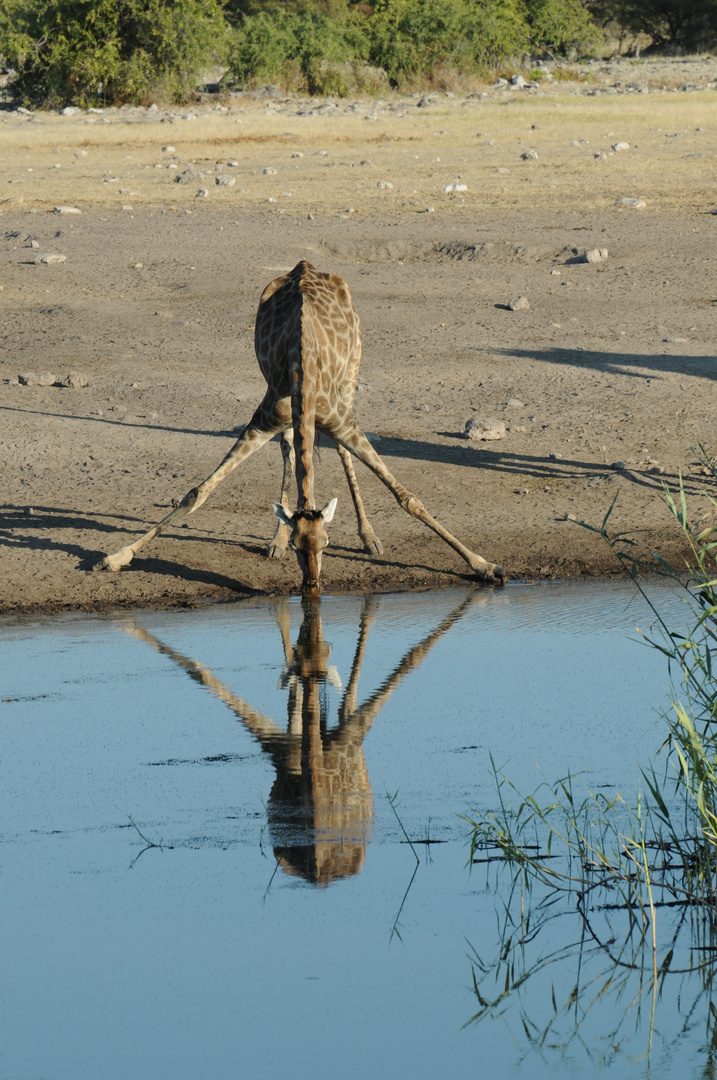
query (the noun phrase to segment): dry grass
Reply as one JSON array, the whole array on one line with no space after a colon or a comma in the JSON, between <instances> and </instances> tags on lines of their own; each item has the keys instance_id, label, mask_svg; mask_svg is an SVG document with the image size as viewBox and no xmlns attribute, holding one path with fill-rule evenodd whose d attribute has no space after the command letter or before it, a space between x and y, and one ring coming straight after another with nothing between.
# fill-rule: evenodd
<instances>
[{"instance_id":1,"label":"dry grass","mask_svg":"<svg viewBox=\"0 0 717 1080\"><path fill-rule=\"evenodd\" d=\"M646 215L669 208L712 210L714 203L714 162L717 152L713 93L585 97L557 87L549 94L485 100L442 99L429 109L417 111L410 101L381 112L379 121L365 120L373 104L355 115L303 116L267 112L263 104L243 100L223 114L199 110L195 120L167 122L139 121L135 113L109 113L107 122L45 114L31 120L8 116L0 128L0 194L27 209L46 209L58 204L113 209L147 206L197 210L220 205L305 215L309 212L414 213L432 206L438 211L536 208L605 209L622 197L643 197L647 203ZM171 180L191 162L208 173L203 180L179 185ZM235 177L234 187L214 185L215 166ZM453 183L468 185L464 193L446 193L441 189ZM630 143L630 150L613 153L610 146L618 141ZM521 154L531 148L538 152L537 160L521 161ZM207 199L195 198L201 185L210 190ZM378 189L378 181L390 181L392 189ZM594 157L600 150L608 154L607 161Z\"/></svg>"}]
</instances>

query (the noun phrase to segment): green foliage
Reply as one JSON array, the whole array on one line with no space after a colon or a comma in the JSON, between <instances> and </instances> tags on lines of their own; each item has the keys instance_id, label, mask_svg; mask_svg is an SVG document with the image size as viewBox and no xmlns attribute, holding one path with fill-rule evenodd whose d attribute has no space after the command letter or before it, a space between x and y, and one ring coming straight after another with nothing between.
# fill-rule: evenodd
<instances>
[{"instance_id":1,"label":"green foliage","mask_svg":"<svg viewBox=\"0 0 717 1080\"><path fill-rule=\"evenodd\" d=\"M175 101L186 100L203 68L221 58L225 46L226 28L220 0L29 0L23 5L4 0L5 5L12 4L7 31L0 21L0 53L19 70L18 89L27 100L57 105L69 102L83 105L146 100L150 95L165 96Z\"/></svg>"},{"instance_id":2,"label":"green foliage","mask_svg":"<svg viewBox=\"0 0 717 1080\"><path fill-rule=\"evenodd\" d=\"M268 80L277 81L296 89L304 88L313 94L345 94L349 89L346 66L364 60L368 52L367 41L361 23L345 5L336 9L333 17L316 10L300 12L284 12L273 15L263 12L245 17L236 33L229 57L230 74L242 85Z\"/></svg>"},{"instance_id":3,"label":"green foliage","mask_svg":"<svg viewBox=\"0 0 717 1080\"><path fill-rule=\"evenodd\" d=\"M703 47L710 42L714 42L717 31L717 0L620 0L616 13L618 21L632 31L649 35L657 48L668 46L689 50Z\"/></svg>"},{"instance_id":4,"label":"green foliage","mask_svg":"<svg viewBox=\"0 0 717 1080\"><path fill-rule=\"evenodd\" d=\"M462 73L476 73L500 62L518 57L528 46L527 29L519 0L378 0L370 20L371 62L385 69L392 83L397 84L417 76L427 77L438 69L447 69Z\"/></svg>"},{"instance_id":5,"label":"green foliage","mask_svg":"<svg viewBox=\"0 0 717 1080\"><path fill-rule=\"evenodd\" d=\"M581 5L580 0L526 0L530 38L533 46L553 54L569 55L593 54L599 47L603 39L587 10Z\"/></svg>"}]
</instances>

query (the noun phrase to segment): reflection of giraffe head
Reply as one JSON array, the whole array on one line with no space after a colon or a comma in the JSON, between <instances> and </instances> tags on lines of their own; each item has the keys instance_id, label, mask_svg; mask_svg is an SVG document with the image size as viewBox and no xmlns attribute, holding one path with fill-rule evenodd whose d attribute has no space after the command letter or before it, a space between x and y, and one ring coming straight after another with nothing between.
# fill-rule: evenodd
<instances>
[{"instance_id":1,"label":"reflection of giraffe head","mask_svg":"<svg viewBox=\"0 0 717 1080\"><path fill-rule=\"evenodd\" d=\"M290 546L295 551L302 574L302 594L307 595L318 595L323 551L328 546L329 540L323 525L330 523L333 518L337 502L336 497L321 510L309 509L300 509L290 516L281 504L271 504L276 518L290 529Z\"/></svg>"}]
</instances>

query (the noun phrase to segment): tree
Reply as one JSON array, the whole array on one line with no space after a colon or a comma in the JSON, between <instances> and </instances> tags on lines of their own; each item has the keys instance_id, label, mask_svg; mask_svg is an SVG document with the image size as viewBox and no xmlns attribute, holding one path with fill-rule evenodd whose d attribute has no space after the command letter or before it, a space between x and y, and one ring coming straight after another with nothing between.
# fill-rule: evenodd
<instances>
[{"instance_id":1,"label":"tree","mask_svg":"<svg viewBox=\"0 0 717 1080\"><path fill-rule=\"evenodd\" d=\"M29 101L54 105L71 102L82 105L127 102L141 103L156 95L183 102L190 95L203 68L223 58L228 30L220 0L30 0L16 8L9 22L10 31L0 37L0 51L20 72L15 86Z\"/></svg>"}]
</instances>

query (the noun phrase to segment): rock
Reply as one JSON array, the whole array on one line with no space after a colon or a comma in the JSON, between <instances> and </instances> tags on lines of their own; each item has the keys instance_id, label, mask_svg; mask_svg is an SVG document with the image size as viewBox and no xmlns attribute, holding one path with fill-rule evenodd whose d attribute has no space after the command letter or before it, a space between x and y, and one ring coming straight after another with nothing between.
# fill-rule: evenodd
<instances>
[{"instance_id":1,"label":"rock","mask_svg":"<svg viewBox=\"0 0 717 1080\"><path fill-rule=\"evenodd\" d=\"M520 155L522 161L538 160L538 152L534 149L530 149Z\"/></svg>"},{"instance_id":2,"label":"rock","mask_svg":"<svg viewBox=\"0 0 717 1080\"><path fill-rule=\"evenodd\" d=\"M67 256L63 254L51 253L41 255L37 255L32 262L36 265L43 264L55 264L62 263L66 261Z\"/></svg>"},{"instance_id":3,"label":"rock","mask_svg":"<svg viewBox=\"0 0 717 1080\"><path fill-rule=\"evenodd\" d=\"M302 158L303 158L303 153L299 151L293 151L291 155L291 157L295 159Z\"/></svg>"},{"instance_id":4,"label":"rock","mask_svg":"<svg viewBox=\"0 0 717 1080\"><path fill-rule=\"evenodd\" d=\"M377 181L377 188L384 190L393 190L393 184L389 181L383 180Z\"/></svg>"},{"instance_id":5,"label":"rock","mask_svg":"<svg viewBox=\"0 0 717 1080\"><path fill-rule=\"evenodd\" d=\"M65 215L73 214L77 215L81 214L81 210L75 207L67 206L62 206L56 205L53 209L54 212L60 214L67 214Z\"/></svg>"},{"instance_id":6,"label":"rock","mask_svg":"<svg viewBox=\"0 0 717 1080\"><path fill-rule=\"evenodd\" d=\"M215 184L218 186L234 186L236 182L236 178L230 175L226 174L220 174L215 177Z\"/></svg>"},{"instance_id":7,"label":"rock","mask_svg":"<svg viewBox=\"0 0 717 1080\"><path fill-rule=\"evenodd\" d=\"M599 249L595 248L570 258L566 260L566 265L581 263L596 263L604 261L608 258L608 249L604 248Z\"/></svg>"},{"instance_id":8,"label":"rock","mask_svg":"<svg viewBox=\"0 0 717 1080\"><path fill-rule=\"evenodd\" d=\"M70 116L78 114L81 110L77 107L71 106L67 106L60 110L60 115L65 116Z\"/></svg>"},{"instance_id":9,"label":"rock","mask_svg":"<svg viewBox=\"0 0 717 1080\"><path fill-rule=\"evenodd\" d=\"M208 188L200 187L196 193L195 198L201 198L208 197L209 193Z\"/></svg>"},{"instance_id":10,"label":"rock","mask_svg":"<svg viewBox=\"0 0 717 1080\"><path fill-rule=\"evenodd\" d=\"M467 191L467 185L460 183L453 183L442 187L442 191L446 193Z\"/></svg>"},{"instance_id":11,"label":"rock","mask_svg":"<svg viewBox=\"0 0 717 1080\"><path fill-rule=\"evenodd\" d=\"M564 520L569 521L577 521L577 519L575 515L569 512L564 514Z\"/></svg>"},{"instance_id":12,"label":"rock","mask_svg":"<svg viewBox=\"0 0 717 1080\"><path fill-rule=\"evenodd\" d=\"M619 207L622 206L628 207L639 210L645 208L646 202L641 198L622 198L617 200L614 205Z\"/></svg>"},{"instance_id":13,"label":"rock","mask_svg":"<svg viewBox=\"0 0 717 1080\"><path fill-rule=\"evenodd\" d=\"M190 167L176 175L173 179L173 183L195 183L202 180L203 176L202 172L194 168Z\"/></svg>"},{"instance_id":14,"label":"rock","mask_svg":"<svg viewBox=\"0 0 717 1080\"><path fill-rule=\"evenodd\" d=\"M505 406L507 408L523 408L525 407L523 402L516 398L511 397L506 401Z\"/></svg>"},{"instance_id":15,"label":"rock","mask_svg":"<svg viewBox=\"0 0 717 1080\"><path fill-rule=\"evenodd\" d=\"M20 384L28 386L52 386L56 380L56 376L52 373L18 373L18 379Z\"/></svg>"},{"instance_id":16,"label":"rock","mask_svg":"<svg viewBox=\"0 0 717 1080\"><path fill-rule=\"evenodd\" d=\"M465 437L471 441L496 441L506 438L506 428L504 423L496 419L478 418L472 418L466 422L464 433Z\"/></svg>"},{"instance_id":17,"label":"rock","mask_svg":"<svg viewBox=\"0 0 717 1080\"><path fill-rule=\"evenodd\" d=\"M600 160L607 160L608 154L604 151L600 150L593 155L595 159Z\"/></svg>"},{"instance_id":18,"label":"rock","mask_svg":"<svg viewBox=\"0 0 717 1080\"><path fill-rule=\"evenodd\" d=\"M57 382L60 387L76 389L87 387L88 381L84 375L76 371L71 371Z\"/></svg>"},{"instance_id":19,"label":"rock","mask_svg":"<svg viewBox=\"0 0 717 1080\"><path fill-rule=\"evenodd\" d=\"M87 156L87 151L81 149L74 152L74 156L77 158L83 158Z\"/></svg>"},{"instance_id":20,"label":"rock","mask_svg":"<svg viewBox=\"0 0 717 1080\"><path fill-rule=\"evenodd\" d=\"M625 142L617 142L611 145L612 150L616 152L620 152L628 150L631 146Z\"/></svg>"},{"instance_id":21,"label":"rock","mask_svg":"<svg viewBox=\"0 0 717 1080\"><path fill-rule=\"evenodd\" d=\"M626 469L626 464L622 461L616 461L611 464L610 468L616 471L622 471Z\"/></svg>"},{"instance_id":22,"label":"rock","mask_svg":"<svg viewBox=\"0 0 717 1080\"><path fill-rule=\"evenodd\" d=\"M275 168L271 167L265 167L263 170L263 174L266 175L274 175L278 172Z\"/></svg>"},{"instance_id":23,"label":"rock","mask_svg":"<svg viewBox=\"0 0 717 1080\"><path fill-rule=\"evenodd\" d=\"M517 493L520 495L527 495L530 493L530 489L527 487L522 487L518 489Z\"/></svg>"},{"instance_id":24,"label":"rock","mask_svg":"<svg viewBox=\"0 0 717 1080\"><path fill-rule=\"evenodd\" d=\"M512 75L509 81L511 87L518 88L524 88L527 84L526 79L520 74Z\"/></svg>"},{"instance_id":25,"label":"rock","mask_svg":"<svg viewBox=\"0 0 717 1080\"><path fill-rule=\"evenodd\" d=\"M166 145L161 148L163 153L175 153L175 147L171 145Z\"/></svg>"},{"instance_id":26,"label":"rock","mask_svg":"<svg viewBox=\"0 0 717 1080\"><path fill-rule=\"evenodd\" d=\"M519 296L509 301L508 307L512 311L527 310L531 307L528 298L524 296Z\"/></svg>"},{"instance_id":27,"label":"rock","mask_svg":"<svg viewBox=\"0 0 717 1080\"><path fill-rule=\"evenodd\" d=\"M662 340L666 343L676 343L683 344L688 342L688 339L681 337L667 337Z\"/></svg>"}]
</instances>

